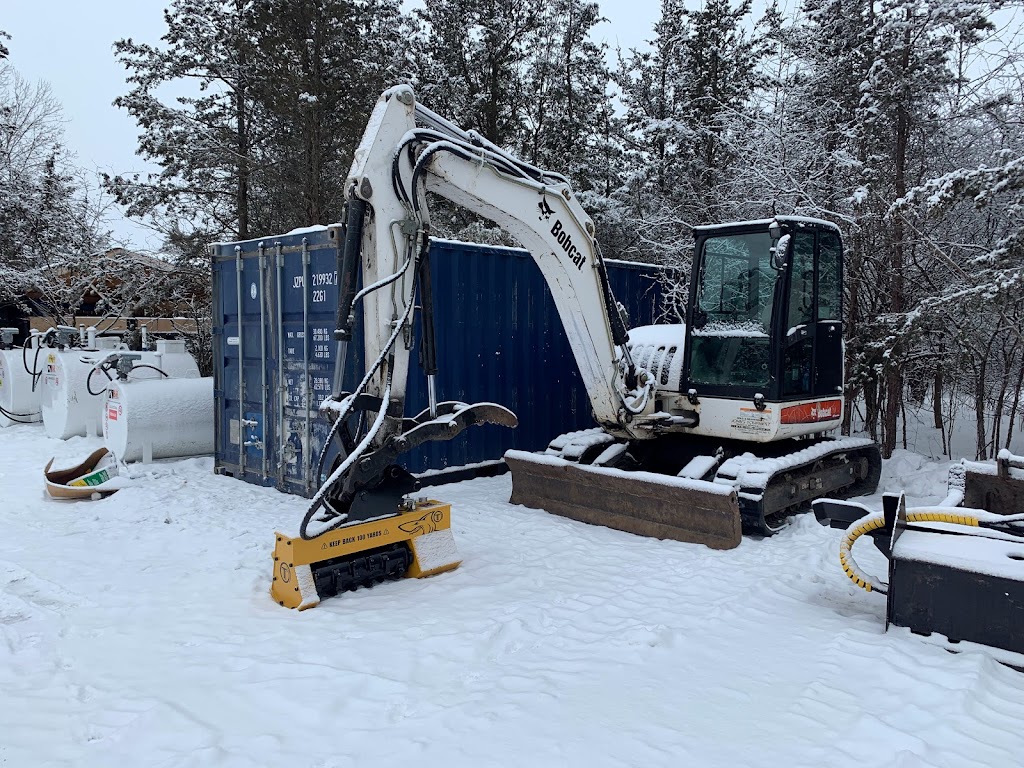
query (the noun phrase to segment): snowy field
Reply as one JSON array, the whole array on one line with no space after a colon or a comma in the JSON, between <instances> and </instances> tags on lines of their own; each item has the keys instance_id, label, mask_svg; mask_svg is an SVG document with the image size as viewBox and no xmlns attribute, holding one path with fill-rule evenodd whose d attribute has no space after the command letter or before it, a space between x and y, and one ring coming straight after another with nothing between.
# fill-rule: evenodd
<instances>
[{"instance_id":1,"label":"snowy field","mask_svg":"<svg viewBox=\"0 0 1024 768\"><path fill-rule=\"evenodd\" d=\"M52 454L66 467L98 445L96 440L49 441L39 427L16 427L0 433L0 766L536 766L1020 766L1024 749L1024 677L975 646L956 654L900 628L884 634L884 597L857 590L840 571L836 556L840 532L821 528L808 515L770 541L746 540L733 552L640 538L509 505L509 476L434 489L433 494L453 504L453 527L465 563L456 571L423 581L404 580L349 594L302 613L281 609L267 596L274 529L294 530L303 510L302 500L213 475L210 458L132 466L133 486L99 502L54 502L43 497L42 468ZM886 465L884 488L906 487L918 498L943 496L944 467L904 452ZM885 561L866 543L856 553L868 570L880 574Z\"/></svg>"}]
</instances>

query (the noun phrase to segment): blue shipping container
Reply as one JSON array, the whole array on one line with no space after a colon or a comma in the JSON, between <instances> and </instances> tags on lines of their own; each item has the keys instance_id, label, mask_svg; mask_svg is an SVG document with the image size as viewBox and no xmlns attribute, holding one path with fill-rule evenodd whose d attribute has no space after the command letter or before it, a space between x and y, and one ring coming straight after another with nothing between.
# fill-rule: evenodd
<instances>
[{"instance_id":1,"label":"blue shipping container","mask_svg":"<svg viewBox=\"0 0 1024 768\"><path fill-rule=\"evenodd\" d=\"M307 497L319 487L314 468L330 425L318 413L318 405L331 393L336 345L333 339L338 291L337 260L341 228L312 228L280 236L213 246L215 407L217 471ZM513 430L491 425L472 428L453 440L425 444L403 456L402 463L414 473L498 460L507 449L540 450L557 434L592 426L589 400L547 286L529 254L523 250L437 240L431 246L438 362L438 400L485 401L503 404L519 416L519 427ZM616 298L626 306L632 326L653 323L664 298L655 266L609 261L609 276ZM427 408L426 381L417 360L418 322L410 362L406 414ZM363 374L361 323L357 323L346 366L344 387L351 391Z\"/></svg>"}]
</instances>

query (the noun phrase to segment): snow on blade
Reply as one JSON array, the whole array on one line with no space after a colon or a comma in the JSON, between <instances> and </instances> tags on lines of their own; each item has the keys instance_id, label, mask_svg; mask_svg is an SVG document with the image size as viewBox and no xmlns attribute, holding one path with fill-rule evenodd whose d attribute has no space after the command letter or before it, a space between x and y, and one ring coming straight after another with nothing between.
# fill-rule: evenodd
<instances>
[{"instance_id":1,"label":"snow on blade","mask_svg":"<svg viewBox=\"0 0 1024 768\"><path fill-rule=\"evenodd\" d=\"M671 488L696 491L718 495L727 495L732 492L732 488L706 481L642 471L628 471L628 476L633 479L661 485ZM624 474L623 470L606 467L576 464L552 455L538 454L513 450L509 450L506 455L524 461L552 466L572 466L578 471L586 474L618 476Z\"/></svg>"},{"instance_id":2,"label":"snow on blade","mask_svg":"<svg viewBox=\"0 0 1024 768\"><path fill-rule=\"evenodd\" d=\"M421 535L415 538L412 542L415 550L418 563L422 571L426 573L443 568L459 561L458 549L452 531L448 528Z\"/></svg>"}]
</instances>

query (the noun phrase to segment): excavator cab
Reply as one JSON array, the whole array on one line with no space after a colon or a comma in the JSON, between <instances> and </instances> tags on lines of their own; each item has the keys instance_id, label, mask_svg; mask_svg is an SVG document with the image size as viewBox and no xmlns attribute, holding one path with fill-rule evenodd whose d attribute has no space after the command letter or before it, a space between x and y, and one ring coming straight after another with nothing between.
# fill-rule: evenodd
<instances>
[{"instance_id":1,"label":"excavator cab","mask_svg":"<svg viewBox=\"0 0 1024 768\"><path fill-rule=\"evenodd\" d=\"M843 375L842 313L842 246L838 229L829 222L809 219L778 217L774 219L695 228L695 255L688 306L682 390L703 397L738 399L772 403L807 400L811 398L841 398Z\"/></svg>"}]
</instances>

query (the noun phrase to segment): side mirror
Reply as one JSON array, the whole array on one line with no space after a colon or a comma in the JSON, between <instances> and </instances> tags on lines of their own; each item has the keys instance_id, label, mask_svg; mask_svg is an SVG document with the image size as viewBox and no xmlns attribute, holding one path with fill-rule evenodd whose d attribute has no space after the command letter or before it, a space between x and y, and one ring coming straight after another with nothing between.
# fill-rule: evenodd
<instances>
[{"instance_id":1,"label":"side mirror","mask_svg":"<svg viewBox=\"0 0 1024 768\"><path fill-rule=\"evenodd\" d=\"M771 264L774 269L780 271L786 266L791 237L789 234L782 234L771 248Z\"/></svg>"}]
</instances>

